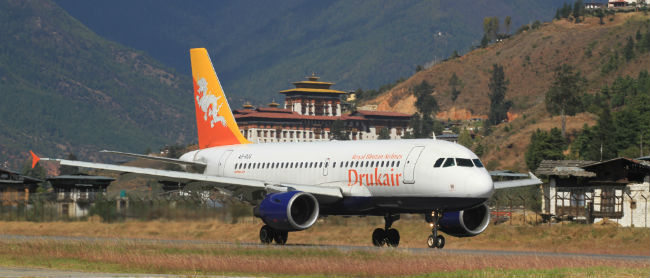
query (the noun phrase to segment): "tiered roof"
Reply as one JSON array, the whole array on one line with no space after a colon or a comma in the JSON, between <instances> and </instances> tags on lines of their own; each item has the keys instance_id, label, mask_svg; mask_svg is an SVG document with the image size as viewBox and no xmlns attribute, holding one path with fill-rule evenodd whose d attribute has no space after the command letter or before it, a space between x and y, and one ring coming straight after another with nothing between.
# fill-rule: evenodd
<instances>
[{"instance_id":1,"label":"tiered roof","mask_svg":"<svg viewBox=\"0 0 650 278\"><path fill-rule=\"evenodd\" d=\"M328 94L346 94L346 92L330 89L330 87L335 83L318 81L319 77L312 74L312 76L306 78L309 80L294 82L293 83L296 87L296 88L280 91L280 93L287 94L296 94L300 93L315 94L323 93Z\"/></svg>"}]
</instances>

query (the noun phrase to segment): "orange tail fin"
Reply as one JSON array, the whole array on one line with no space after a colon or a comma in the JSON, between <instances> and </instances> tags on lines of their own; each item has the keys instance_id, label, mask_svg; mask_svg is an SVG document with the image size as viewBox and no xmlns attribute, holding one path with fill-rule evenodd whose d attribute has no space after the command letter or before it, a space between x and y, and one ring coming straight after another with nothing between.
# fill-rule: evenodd
<instances>
[{"instance_id":1,"label":"orange tail fin","mask_svg":"<svg viewBox=\"0 0 650 278\"><path fill-rule=\"evenodd\" d=\"M241 133L238 127L212 64L209 56L205 48L195 48L190 50L192 72L197 125L198 131L198 140L200 149L218 146L250 143Z\"/></svg>"}]
</instances>

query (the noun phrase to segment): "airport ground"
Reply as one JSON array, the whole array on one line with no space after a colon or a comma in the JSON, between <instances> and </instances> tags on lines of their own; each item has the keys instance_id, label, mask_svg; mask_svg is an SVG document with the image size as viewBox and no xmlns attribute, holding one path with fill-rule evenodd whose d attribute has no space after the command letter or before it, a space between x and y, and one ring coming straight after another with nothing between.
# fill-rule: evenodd
<instances>
[{"instance_id":1,"label":"airport ground","mask_svg":"<svg viewBox=\"0 0 650 278\"><path fill-rule=\"evenodd\" d=\"M424 248L429 229L425 222L416 217L397 221L393 226L400 230L402 239L399 248L371 248L370 237L372 230L382 224L381 218L336 218L325 219L306 231L290 234L288 246L266 246L258 244L257 235L261 222L251 220L235 224L212 221L132 221L120 223L103 223L96 221L70 222L0 222L0 267L26 267L107 273L149 273L191 275L264 276L360 276L479 277L650 277L650 228L623 228L612 225L534 225L510 224L491 225L485 233L473 238L461 238L447 237L447 244L443 250Z\"/></svg>"}]
</instances>

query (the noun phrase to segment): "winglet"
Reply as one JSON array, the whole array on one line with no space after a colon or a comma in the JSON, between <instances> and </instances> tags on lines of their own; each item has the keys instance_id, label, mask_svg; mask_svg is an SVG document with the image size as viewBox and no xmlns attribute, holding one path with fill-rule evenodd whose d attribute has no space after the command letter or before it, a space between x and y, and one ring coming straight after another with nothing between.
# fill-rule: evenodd
<instances>
[{"instance_id":1,"label":"winglet","mask_svg":"<svg viewBox=\"0 0 650 278\"><path fill-rule=\"evenodd\" d=\"M34 152L30 150L30 153L32 157L32 167L33 169L40 160L40 156L39 158Z\"/></svg>"}]
</instances>

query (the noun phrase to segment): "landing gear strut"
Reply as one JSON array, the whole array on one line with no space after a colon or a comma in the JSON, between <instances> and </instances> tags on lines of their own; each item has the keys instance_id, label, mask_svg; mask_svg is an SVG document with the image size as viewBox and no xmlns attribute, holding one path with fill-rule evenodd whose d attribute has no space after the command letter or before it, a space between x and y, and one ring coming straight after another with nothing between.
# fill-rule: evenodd
<instances>
[{"instance_id":1,"label":"landing gear strut","mask_svg":"<svg viewBox=\"0 0 650 278\"><path fill-rule=\"evenodd\" d=\"M437 248L441 249L444 247L445 243L445 239L442 235L438 235L439 223L439 221L442 215L442 213L438 211L433 211L430 216L427 215L426 219L432 226L432 234L428 237L427 241L427 245L431 248Z\"/></svg>"},{"instance_id":2,"label":"landing gear strut","mask_svg":"<svg viewBox=\"0 0 650 278\"><path fill-rule=\"evenodd\" d=\"M264 225L260 230L260 239L261 243L265 244L269 244L274 241L279 245L283 245L286 244L288 237L288 232L286 231L279 231L274 229L267 225Z\"/></svg>"},{"instance_id":3,"label":"landing gear strut","mask_svg":"<svg viewBox=\"0 0 650 278\"><path fill-rule=\"evenodd\" d=\"M398 230L391 228L393 222L400 219L400 214L391 215L393 214L387 214L384 216L385 222L385 229L379 228L375 229L372 235L372 241L374 246L381 247L385 244L391 247L396 247L399 245L400 237Z\"/></svg>"}]
</instances>

